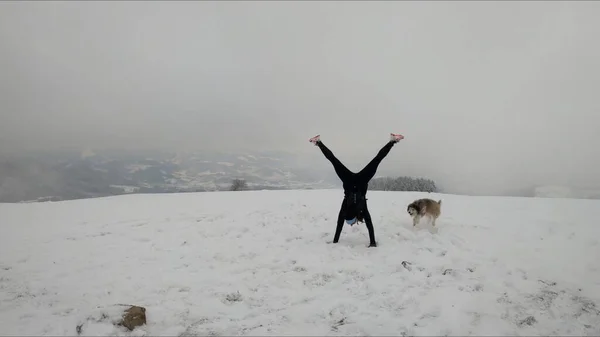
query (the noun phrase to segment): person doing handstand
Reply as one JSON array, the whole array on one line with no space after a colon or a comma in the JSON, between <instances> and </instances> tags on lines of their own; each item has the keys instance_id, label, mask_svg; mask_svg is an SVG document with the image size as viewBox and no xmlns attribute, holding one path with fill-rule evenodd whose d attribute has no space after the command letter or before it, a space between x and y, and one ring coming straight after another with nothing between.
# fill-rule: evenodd
<instances>
[{"instance_id":1,"label":"person doing handstand","mask_svg":"<svg viewBox=\"0 0 600 337\"><path fill-rule=\"evenodd\" d=\"M366 196L369 182L374 176L380 163L384 159L395 144L405 138L401 135L391 133L390 139L386 145L382 147L378 153L360 172L356 173L352 172L334 156L331 150L325 146L318 135L309 139L310 142L319 147L324 155L332 164L336 173L342 182L344 191L344 198L338 215L336 231L334 236L333 243L338 243L345 219L346 223L352 226L358 221L365 222L369 233L370 242L369 247L377 247L371 216L368 210Z\"/></svg>"}]
</instances>

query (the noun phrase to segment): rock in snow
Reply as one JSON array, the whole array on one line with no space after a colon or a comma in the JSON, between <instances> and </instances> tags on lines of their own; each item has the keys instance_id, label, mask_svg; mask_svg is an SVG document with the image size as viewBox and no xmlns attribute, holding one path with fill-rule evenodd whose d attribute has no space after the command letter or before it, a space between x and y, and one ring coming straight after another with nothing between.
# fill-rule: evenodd
<instances>
[{"instance_id":1,"label":"rock in snow","mask_svg":"<svg viewBox=\"0 0 600 337\"><path fill-rule=\"evenodd\" d=\"M107 307L99 308L83 321L76 326L76 331L78 335L86 334L87 335L92 335L97 334L98 329L107 330L124 327L130 331L134 330L135 328L146 324L146 309L143 307L132 305L117 304L117 305Z\"/></svg>"}]
</instances>

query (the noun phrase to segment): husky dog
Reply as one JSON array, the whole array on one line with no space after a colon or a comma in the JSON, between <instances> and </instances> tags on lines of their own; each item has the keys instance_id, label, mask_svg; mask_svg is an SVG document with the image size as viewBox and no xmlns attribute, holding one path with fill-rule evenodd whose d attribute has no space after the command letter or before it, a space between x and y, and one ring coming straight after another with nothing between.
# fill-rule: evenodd
<instances>
[{"instance_id":1,"label":"husky dog","mask_svg":"<svg viewBox=\"0 0 600 337\"><path fill-rule=\"evenodd\" d=\"M419 199L414 201L407 206L407 211L413 219L413 226L416 226L420 221L423 216L429 216L432 220L432 226L435 226L436 219L440 216L441 212L441 200L437 201L427 198Z\"/></svg>"}]
</instances>

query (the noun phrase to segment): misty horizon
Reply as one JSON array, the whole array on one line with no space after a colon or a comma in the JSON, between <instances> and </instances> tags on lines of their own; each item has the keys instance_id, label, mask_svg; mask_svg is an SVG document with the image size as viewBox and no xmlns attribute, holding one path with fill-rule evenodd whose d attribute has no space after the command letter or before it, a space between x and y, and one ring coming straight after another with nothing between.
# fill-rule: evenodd
<instances>
[{"instance_id":1,"label":"misty horizon","mask_svg":"<svg viewBox=\"0 0 600 337\"><path fill-rule=\"evenodd\" d=\"M282 151L297 155L299 160L320 170L333 168L308 139L316 134L352 170L360 170L386 142L391 131L405 136L380 165L380 173L428 177L454 190L475 194L491 194L539 185L558 185L600 188L598 169L600 150L596 145L600 127L596 89L600 86L600 47L596 41L600 31L600 2L216 2L0 2L0 40L4 49L0 56L0 151L11 152L104 149L231 152Z\"/></svg>"}]
</instances>

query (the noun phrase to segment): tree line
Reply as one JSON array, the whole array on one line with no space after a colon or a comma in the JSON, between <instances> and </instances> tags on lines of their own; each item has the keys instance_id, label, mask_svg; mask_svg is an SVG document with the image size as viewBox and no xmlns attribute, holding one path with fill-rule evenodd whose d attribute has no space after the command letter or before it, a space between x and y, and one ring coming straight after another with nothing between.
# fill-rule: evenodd
<instances>
[{"instance_id":1,"label":"tree line","mask_svg":"<svg viewBox=\"0 0 600 337\"><path fill-rule=\"evenodd\" d=\"M422 178L416 178L404 176L399 177L380 177L372 179L369 183L369 189L383 191L408 191L431 192L438 192L438 188L433 180ZM248 190L248 185L244 179L234 179L230 187L230 191L237 191Z\"/></svg>"},{"instance_id":2,"label":"tree line","mask_svg":"<svg viewBox=\"0 0 600 337\"><path fill-rule=\"evenodd\" d=\"M433 180L422 178L416 178L404 176L399 177L380 177L372 179L369 184L369 189L383 191L408 191L431 192L438 192L438 188Z\"/></svg>"}]
</instances>

